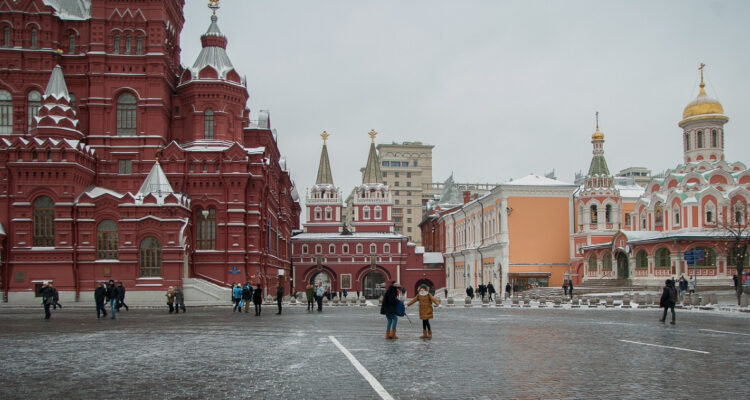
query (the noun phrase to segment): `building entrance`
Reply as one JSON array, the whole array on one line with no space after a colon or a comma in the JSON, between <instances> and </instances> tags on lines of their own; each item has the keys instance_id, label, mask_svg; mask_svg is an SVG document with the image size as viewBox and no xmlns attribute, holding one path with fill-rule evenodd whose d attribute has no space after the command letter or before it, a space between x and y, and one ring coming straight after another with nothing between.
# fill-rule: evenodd
<instances>
[{"instance_id":1,"label":"building entrance","mask_svg":"<svg viewBox=\"0 0 750 400\"><path fill-rule=\"evenodd\" d=\"M314 287L318 287L318 283L322 283L322 287L326 288L326 291L330 292L332 287L330 278L328 274L324 272L318 272L310 278L310 282Z\"/></svg>"},{"instance_id":2,"label":"building entrance","mask_svg":"<svg viewBox=\"0 0 750 400\"><path fill-rule=\"evenodd\" d=\"M617 252L617 269L618 279L629 279L629 274L628 259L624 252Z\"/></svg>"},{"instance_id":3,"label":"building entrance","mask_svg":"<svg viewBox=\"0 0 750 400\"><path fill-rule=\"evenodd\" d=\"M381 272L375 271L371 271L364 276L362 285L363 295L368 299L373 299L378 298L385 293L385 278Z\"/></svg>"}]
</instances>

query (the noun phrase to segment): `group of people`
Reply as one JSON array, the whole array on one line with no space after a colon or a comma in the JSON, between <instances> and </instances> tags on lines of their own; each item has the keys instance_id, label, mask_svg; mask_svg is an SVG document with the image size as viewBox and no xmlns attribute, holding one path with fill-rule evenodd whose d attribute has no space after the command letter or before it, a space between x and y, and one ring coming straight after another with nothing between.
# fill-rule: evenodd
<instances>
[{"instance_id":1,"label":"group of people","mask_svg":"<svg viewBox=\"0 0 750 400\"><path fill-rule=\"evenodd\" d=\"M169 313L174 313L179 314L179 311L181 308L184 314L187 311L184 302L184 293L181 287L176 287L170 286L167 291L165 295L167 299L167 304L169 308Z\"/></svg>"},{"instance_id":2,"label":"group of people","mask_svg":"<svg viewBox=\"0 0 750 400\"><path fill-rule=\"evenodd\" d=\"M387 320L386 339L398 339L397 332L398 317L406 316L406 308L419 301L419 316L422 321L423 332L420 339L432 339L432 331L430 321L433 317L433 304L437 307L440 303L429 291L427 285L423 284L420 286L417 294L406 306L399 298L401 290L399 283L393 283L387 290L383 296L380 313L385 316Z\"/></svg>"},{"instance_id":3,"label":"group of people","mask_svg":"<svg viewBox=\"0 0 750 400\"><path fill-rule=\"evenodd\" d=\"M476 291L476 295L480 297L483 301L486 295L490 296L489 297L488 301L492 301L492 295L496 293L496 291L492 283L485 285L482 283L477 287ZM473 300L475 296L475 290L470 284L466 289L466 294Z\"/></svg>"},{"instance_id":4,"label":"group of people","mask_svg":"<svg viewBox=\"0 0 750 400\"><path fill-rule=\"evenodd\" d=\"M114 280L110 280L105 284L104 282L100 282L98 287L94 290L94 298L96 305L97 318L106 317L107 313L105 305L108 301L110 305L111 319L115 319L117 310L118 312L123 306L128 312L129 308L125 301L125 296L126 290L121 281L116 284Z\"/></svg>"},{"instance_id":5,"label":"group of people","mask_svg":"<svg viewBox=\"0 0 750 400\"><path fill-rule=\"evenodd\" d=\"M572 300L573 296L573 292L574 288L572 279L568 279L570 280L564 280L562 286L564 291L564 295L568 296L568 294Z\"/></svg>"},{"instance_id":6,"label":"group of people","mask_svg":"<svg viewBox=\"0 0 750 400\"><path fill-rule=\"evenodd\" d=\"M59 302L59 293L56 289L51 282L44 282L41 289L39 293L42 298L42 304L44 308L45 312L45 319L51 319L51 307L56 310L59 306L62 310L62 306Z\"/></svg>"},{"instance_id":7,"label":"group of people","mask_svg":"<svg viewBox=\"0 0 750 400\"><path fill-rule=\"evenodd\" d=\"M260 316L262 311L263 295L262 285L259 283L254 287L247 281L244 285L237 283L232 283L231 298L233 305L233 312L241 312L244 310L248 314L251 301L254 306L255 316ZM279 315L282 313L282 303L284 290L281 282L280 281L276 288L276 299L278 310L276 314Z\"/></svg>"},{"instance_id":8,"label":"group of people","mask_svg":"<svg viewBox=\"0 0 750 400\"><path fill-rule=\"evenodd\" d=\"M322 313L322 302L327 293L327 289L323 287L322 282L318 282L317 286L313 286L312 284L307 284L306 289L307 311L312 311L315 307L313 302L317 303L317 311Z\"/></svg>"}]
</instances>

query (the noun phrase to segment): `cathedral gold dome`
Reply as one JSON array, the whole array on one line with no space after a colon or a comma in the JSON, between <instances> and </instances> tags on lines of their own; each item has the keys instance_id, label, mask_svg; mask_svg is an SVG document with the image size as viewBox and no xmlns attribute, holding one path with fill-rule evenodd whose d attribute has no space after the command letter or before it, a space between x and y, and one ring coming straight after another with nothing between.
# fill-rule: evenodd
<instances>
[{"instance_id":1,"label":"cathedral gold dome","mask_svg":"<svg viewBox=\"0 0 750 400\"><path fill-rule=\"evenodd\" d=\"M604 140L604 136L603 132L599 131L598 127L596 131L592 135L592 140Z\"/></svg>"},{"instance_id":2,"label":"cathedral gold dome","mask_svg":"<svg viewBox=\"0 0 750 400\"><path fill-rule=\"evenodd\" d=\"M703 115L708 115L723 114L724 112L722 105L716 100L708 96L707 95L704 88L706 84L701 83L700 87L701 87L698 97L686 106L683 113L683 119L687 119L693 117Z\"/></svg>"}]
</instances>

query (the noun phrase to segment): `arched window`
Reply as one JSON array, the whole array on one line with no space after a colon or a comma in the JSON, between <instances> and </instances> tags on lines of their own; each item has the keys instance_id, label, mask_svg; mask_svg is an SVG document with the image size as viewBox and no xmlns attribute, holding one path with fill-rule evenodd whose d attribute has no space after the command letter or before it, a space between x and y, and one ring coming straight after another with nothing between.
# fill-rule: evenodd
<instances>
[{"instance_id":1,"label":"arched window","mask_svg":"<svg viewBox=\"0 0 750 400\"><path fill-rule=\"evenodd\" d=\"M126 35L125 40L125 45L124 54L129 54L131 53L132 41L132 36L130 35Z\"/></svg>"},{"instance_id":2,"label":"arched window","mask_svg":"<svg viewBox=\"0 0 750 400\"><path fill-rule=\"evenodd\" d=\"M205 209L197 208L195 213L196 217L196 249L201 250L211 250L215 249L216 237L216 209L214 208Z\"/></svg>"},{"instance_id":3,"label":"arched window","mask_svg":"<svg viewBox=\"0 0 750 400\"><path fill-rule=\"evenodd\" d=\"M376 206L374 210L374 219L376 220L380 220L382 217L382 210L380 206Z\"/></svg>"},{"instance_id":4,"label":"arched window","mask_svg":"<svg viewBox=\"0 0 750 400\"><path fill-rule=\"evenodd\" d=\"M702 250L705 254L703 260L696 260L695 265L698 267L716 267L716 257L715 252L711 249L707 247L696 247L695 250Z\"/></svg>"},{"instance_id":5,"label":"arched window","mask_svg":"<svg viewBox=\"0 0 750 400\"><path fill-rule=\"evenodd\" d=\"M134 95L130 93L124 93L118 97L117 104L117 136L132 136L136 135L136 99Z\"/></svg>"},{"instance_id":6,"label":"arched window","mask_svg":"<svg viewBox=\"0 0 750 400\"><path fill-rule=\"evenodd\" d=\"M69 46L68 53L70 54L74 54L76 50L76 37L74 33L70 33L68 39L69 39L68 48Z\"/></svg>"},{"instance_id":7,"label":"arched window","mask_svg":"<svg viewBox=\"0 0 750 400\"><path fill-rule=\"evenodd\" d=\"M314 218L316 221L320 221L322 218L322 209L319 207L315 207L314 212Z\"/></svg>"},{"instance_id":8,"label":"arched window","mask_svg":"<svg viewBox=\"0 0 750 400\"><path fill-rule=\"evenodd\" d=\"M55 245L54 240L55 229L54 224L54 203L51 198L45 196L41 196L35 200L33 214L34 218L33 222L34 226L33 245L43 247L51 247Z\"/></svg>"},{"instance_id":9,"label":"arched window","mask_svg":"<svg viewBox=\"0 0 750 400\"><path fill-rule=\"evenodd\" d=\"M591 223L594 224L598 223L598 212L597 207L596 205L592 205L590 208L591 215L590 216Z\"/></svg>"},{"instance_id":10,"label":"arched window","mask_svg":"<svg viewBox=\"0 0 750 400\"><path fill-rule=\"evenodd\" d=\"M685 147L686 151L687 151L691 150L691 146L690 139L691 139L690 134L691 133L687 132L685 134Z\"/></svg>"},{"instance_id":11,"label":"arched window","mask_svg":"<svg viewBox=\"0 0 750 400\"><path fill-rule=\"evenodd\" d=\"M680 225L680 215L681 215L679 206L675 206L673 210L673 225L678 226Z\"/></svg>"},{"instance_id":12,"label":"arched window","mask_svg":"<svg viewBox=\"0 0 750 400\"><path fill-rule=\"evenodd\" d=\"M698 131L697 134L697 148L702 148L704 147L703 138L703 131Z\"/></svg>"},{"instance_id":13,"label":"arched window","mask_svg":"<svg viewBox=\"0 0 750 400\"><path fill-rule=\"evenodd\" d=\"M342 253L344 254L348 254L349 252L349 246L348 244L344 244L342 247Z\"/></svg>"},{"instance_id":14,"label":"arched window","mask_svg":"<svg viewBox=\"0 0 750 400\"><path fill-rule=\"evenodd\" d=\"M118 54L120 51L120 36L119 34L115 34L113 40L113 53Z\"/></svg>"},{"instance_id":15,"label":"arched window","mask_svg":"<svg viewBox=\"0 0 750 400\"><path fill-rule=\"evenodd\" d=\"M665 248L661 248L656 251L655 256L655 263L657 268L667 268L671 267L670 254L669 250Z\"/></svg>"},{"instance_id":16,"label":"arched window","mask_svg":"<svg viewBox=\"0 0 750 400\"><path fill-rule=\"evenodd\" d=\"M744 225L745 215L744 207L743 203L739 202L736 202L733 207L734 215L734 221L735 225L739 225L740 226Z\"/></svg>"},{"instance_id":17,"label":"arched window","mask_svg":"<svg viewBox=\"0 0 750 400\"><path fill-rule=\"evenodd\" d=\"M11 47L11 29L8 25L3 28L3 47Z\"/></svg>"},{"instance_id":18,"label":"arched window","mask_svg":"<svg viewBox=\"0 0 750 400\"><path fill-rule=\"evenodd\" d=\"M315 247L315 254L322 254L322 246L321 244L317 244Z\"/></svg>"},{"instance_id":19,"label":"arched window","mask_svg":"<svg viewBox=\"0 0 750 400\"><path fill-rule=\"evenodd\" d=\"M142 241L140 247L140 277L161 277L161 263L162 265L161 249L159 241L153 237L148 237Z\"/></svg>"},{"instance_id":20,"label":"arched window","mask_svg":"<svg viewBox=\"0 0 750 400\"><path fill-rule=\"evenodd\" d=\"M718 147L718 139L717 130L713 129L711 133L711 147L715 147L714 148Z\"/></svg>"},{"instance_id":21,"label":"arched window","mask_svg":"<svg viewBox=\"0 0 750 400\"><path fill-rule=\"evenodd\" d=\"M612 206L609 204L607 204L605 208L605 220L607 224L612 223Z\"/></svg>"},{"instance_id":22,"label":"arched window","mask_svg":"<svg viewBox=\"0 0 750 400\"><path fill-rule=\"evenodd\" d=\"M97 226L97 259L118 259L118 226L113 220L104 220Z\"/></svg>"},{"instance_id":23,"label":"arched window","mask_svg":"<svg viewBox=\"0 0 750 400\"><path fill-rule=\"evenodd\" d=\"M30 92L29 93L27 99L27 129L31 129L34 117L38 115L39 110L41 106L41 93L35 90Z\"/></svg>"},{"instance_id":24,"label":"arched window","mask_svg":"<svg viewBox=\"0 0 750 400\"><path fill-rule=\"evenodd\" d=\"M377 251L376 245L373 243L374 244L370 244L370 250L369 248L370 254L375 254Z\"/></svg>"},{"instance_id":25,"label":"arched window","mask_svg":"<svg viewBox=\"0 0 750 400\"><path fill-rule=\"evenodd\" d=\"M356 253L358 254L362 254L363 252L363 245L361 244L357 244L356 247Z\"/></svg>"},{"instance_id":26,"label":"arched window","mask_svg":"<svg viewBox=\"0 0 750 400\"><path fill-rule=\"evenodd\" d=\"M383 248L383 252L386 253L390 253L390 245L386 243L387 244L384 244Z\"/></svg>"},{"instance_id":27,"label":"arched window","mask_svg":"<svg viewBox=\"0 0 750 400\"><path fill-rule=\"evenodd\" d=\"M332 208L330 207L326 207L325 212L325 219L328 220L332 220Z\"/></svg>"},{"instance_id":28,"label":"arched window","mask_svg":"<svg viewBox=\"0 0 750 400\"><path fill-rule=\"evenodd\" d=\"M606 271L611 271L612 269L612 258L611 253L607 252L602 257L602 269Z\"/></svg>"},{"instance_id":29,"label":"arched window","mask_svg":"<svg viewBox=\"0 0 750 400\"><path fill-rule=\"evenodd\" d=\"M370 210L369 206L365 206L364 208L363 206L363 219L365 220L369 220L370 218Z\"/></svg>"},{"instance_id":30,"label":"arched window","mask_svg":"<svg viewBox=\"0 0 750 400\"><path fill-rule=\"evenodd\" d=\"M136 48L136 54L140 55L143 54L143 36L139 36L137 37Z\"/></svg>"},{"instance_id":31,"label":"arched window","mask_svg":"<svg viewBox=\"0 0 750 400\"><path fill-rule=\"evenodd\" d=\"M329 254L335 254L335 245L333 244L329 244Z\"/></svg>"},{"instance_id":32,"label":"arched window","mask_svg":"<svg viewBox=\"0 0 750 400\"><path fill-rule=\"evenodd\" d=\"M31 31L30 48L32 49L36 49L38 45L38 32L36 28L32 28Z\"/></svg>"},{"instance_id":33,"label":"arched window","mask_svg":"<svg viewBox=\"0 0 750 400\"><path fill-rule=\"evenodd\" d=\"M663 225L663 206L660 202L655 205L654 212L654 218L655 226L658 227L662 227Z\"/></svg>"},{"instance_id":34,"label":"arched window","mask_svg":"<svg viewBox=\"0 0 750 400\"><path fill-rule=\"evenodd\" d=\"M648 263L647 254L645 250L641 250L636 253L636 266L634 267L642 269L648 268Z\"/></svg>"},{"instance_id":35,"label":"arched window","mask_svg":"<svg viewBox=\"0 0 750 400\"><path fill-rule=\"evenodd\" d=\"M302 246L302 254L307 254L308 252L308 246L309 245L305 244L303 245Z\"/></svg>"},{"instance_id":36,"label":"arched window","mask_svg":"<svg viewBox=\"0 0 750 400\"><path fill-rule=\"evenodd\" d=\"M212 109L207 109L204 113L204 139L214 139L214 113Z\"/></svg>"},{"instance_id":37,"label":"arched window","mask_svg":"<svg viewBox=\"0 0 750 400\"><path fill-rule=\"evenodd\" d=\"M588 270L591 271L595 271L598 269L597 262L597 257L593 254L592 253L589 257L588 264Z\"/></svg>"},{"instance_id":38,"label":"arched window","mask_svg":"<svg viewBox=\"0 0 750 400\"><path fill-rule=\"evenodd\" d=\"M715 223L714 212L715 206L711 202L707 203L706 202L705 211L705 223L707 224L711 224Z\"/></svg>"},{"instance_id":39,"label":"arched window","mask_svg":"<svg viewBox=\"0 0 750 400\"><path fill-rule=\"evenodd\" d=\"M645 213L642 213L641 216L641 229L643 230L647 229L647 218Z\"/></svg>"},{"instance_id":40,"label":"arched window","mask_svg":"<svg viewBox=\"0 0 750 400\"><path fill-rule=\"evenodd\" d=\"M13 118L12 101L12 97L9 91L4 90L0 90L0 134L4 135L8 135L12 133Z\"/></svg>"}]
</instances>

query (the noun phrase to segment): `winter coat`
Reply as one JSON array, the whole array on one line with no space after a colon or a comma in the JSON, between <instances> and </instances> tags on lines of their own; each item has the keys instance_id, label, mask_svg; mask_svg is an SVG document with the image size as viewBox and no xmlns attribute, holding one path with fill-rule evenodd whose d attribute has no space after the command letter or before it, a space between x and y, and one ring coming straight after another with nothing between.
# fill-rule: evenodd
<instances>
[{"instance_id":1,"label":"winter coat","mask_svg":"<svg viewBox=\"0 0 750 400\"><path fill-rule=\"evenodd\" d=\"M121 285L122 286L117 286L118 292L118 298L120 302L124 301L126 291L125 287Z\"/></svg>"},{"instance_id":2,"label":"winter coat","mask_svg":"<svg viewBox=\"0 0 750 400\"><path fill-rule=\"evenodd\" d=\"M388 314L395 315L397 314L396 309L398 302L400 301L397 296L396 291L390 294L387 291L383 298L380 313L386 315Z\"/></svg>"},{"instance_id":3,"label":"winter coat","mask_svg":"<svg viewBox=\"0 0 750 400\"><path fill-rule=\"evenodd\" d=\"M234 299L241 299L242 297L242 293L243 289L239 286L238 286L233 289L233 295Z\"/></svg>"},{"instance_id":4,"label":"winter coat","mask_svg":"<svg viewBox=\"0 0 750 400\"><path fill-rule=\"evenodd\" d=\"M113 285L111 286L107 286L107 290L106 295L108 301L115 300L119 299L119 291L117 287Z\"/></svg>"},{"instance_id":5,"label":"winter coat","mask_svg":"<svg viewBox=\"0 0 750 400\"><path fill-rule=\"evenodd\" d=\"M433 309L432 304L439 305L439 303L432 295L428 293L427 295L418 295L413 298L407 305L407 307L418 301L419 301L419 315L420 319L424 320L428 320L433 318Z\"/></svg>"},{"instance_id":6,"label":"winter coat","mask_svg":"<svg viewBox=\"0 0 750 400\"><path fill-rule=\"evenodd\" d=\"M50 286L45 286L39 292L42 298L42 304L47 304L51 305L54 297L52 288L48 287Z\"/></svg>"},{"instance_id":7,"label":"winter coat","mask_svg":"<svg viewBox=\"0 0 750 400\"><path fill-rule=\"evenodd\" d=\"M674 286L666 285L663 289L662 295L660 299L660 308L670 308L675 306L677 299L677 294Z\"/></svg>"},{"instance_id":8,"label":"winter coat","mask_svg":"<svg viewBox=\"0 0 750 400\"><path fill-rule=\"evenodd\" d=\"M177 287L174 292L175 300L176 304L181 305L184 303L184 293L181 287Z\"/></svg>"},{"instance_id":9,"label":"winter coat","mask_svg":"<svg viewBox=\"0 0 750 400\"><path fill-rule=\"evenodd\" d=\"M687 291L688 287L688 283L686 279L685 281L684 279L679 281L679 289L682 291Z\"/></svg>"},{"instance_id":10,"label":"winter coat","mask_svg":"<svg viewBox=\"0 0 750 400\"><path fill-rule=\"evenodd\" d=\"M314 288L312 285L308 285L306 289L306 295L307 301L313 301L315 296L315 293Z\"/></svg>"},{"instance_id":11,"label":"winter coat","mask_svg":"<svg viewBox=\"0 0 750 400\"><path fill-rule=\"evenodd\" d=\"M507 285L506 283L505 291L508 293L512 292L511 291L511 287L509 283Z\"/></svg>"},{"instance_id":12,"label":"winter coat","mask_svg":"<svg viewBox=\"0 0 750 400\"><path fill-rule=\"evenodd\" d=\"M284 291L282 286L277 286L276 299L277 301L282 299Z\"/></svg>"},{"instance_id":13,"label":"winter coat","mask_svg":"<svg viewBox=\"0 0 750 400\"><path fill-rule=\"evenodd\" d=\"M247 285L242 288L242 299L245 301L249 301L252 299L253 295L253 290L252 286L248 285Z\"/></svg>"},{"instance_id":14,"label":"winter coat","mask_svg":"<svg viewBox=\"0 0 750 400\"><path fill-rule=\"evenodd\" d=\"M254 290L252 299L254 304L262 304L262 290L259 286L258 288Z\"/></svg>"},{"instance_id":15,"label":"winter coat","mask_svg":"<svg viewBox=\"0 0 750 400\"><path fill-rule=\"evenodd\" d=\"M316 296L321 298L324 296L325 296L326 291L324 287L323 286L319 286L315 288L315 292Z\"/></svg>"},{"instance_id":16,"label":"winter coat","mask_svg":"<svg viewBox=\"0 0 750 400\"><path fill-rule=\"evenodd\" d=\"M493 285L491 283L487 285L487 289L490 294L492 294L496 293L496 291Z\"/></svg>"},{"instance_id":17,"label":"winter coat","mask_svg":"<svg viewBox=\"0 0 750 400\"><path fill-rule=\"evenodd\" d=\"M95 289L94 294L95 302L98 304L103 304L105 301L106 292L106 288L100 286Z\"/></svg>"},{"instance_id":18,"label":"winter coat","mask_svg":"<svg viewBox=\"0 0 750 400\"><path fill-rule=\"evenodd\" d=\"M168 290L165 295L167 299L167 303L169 304L173 304L174 303L175 293L173 290Z\"/></svg>"}]
</instances>

